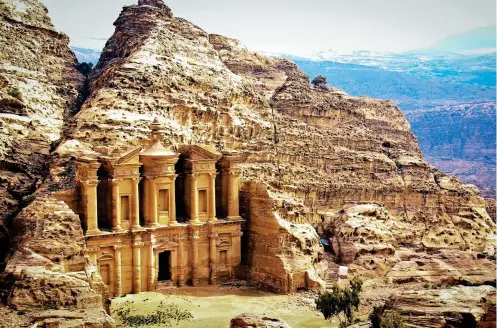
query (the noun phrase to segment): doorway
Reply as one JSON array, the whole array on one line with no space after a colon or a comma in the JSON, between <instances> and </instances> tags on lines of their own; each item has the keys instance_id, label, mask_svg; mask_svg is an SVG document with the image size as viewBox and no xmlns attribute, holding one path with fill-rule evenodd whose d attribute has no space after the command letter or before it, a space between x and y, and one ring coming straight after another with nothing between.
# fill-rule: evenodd
<instances>
[{"instance_id":1,"label":"doorway","mask_svg":"<svg viewBox=\"0 0 497 328\"><path fill-rule=\"evenodd\" d=\"M166 251L159 253L159 264L158 281L168 281L172 279L171 274L171 251Z\"/></svg>"}]
</instances>

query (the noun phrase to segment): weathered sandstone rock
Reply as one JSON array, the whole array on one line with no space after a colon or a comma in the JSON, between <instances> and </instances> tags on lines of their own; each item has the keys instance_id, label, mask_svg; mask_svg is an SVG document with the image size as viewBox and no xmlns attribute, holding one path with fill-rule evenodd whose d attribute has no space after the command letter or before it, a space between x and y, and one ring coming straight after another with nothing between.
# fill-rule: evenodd
<instances>
[{"instance_id":1,"label":"weathered sandstone rock","mask_svg":"<svg viewBox=\"0 0 497 328\"><path fill-rule=\"evenodd\" d=\"M415 327L431 327L435 328L442 327L491 327L495 326L495 299L496 291L494 287L488 286L471 287L461 286L446 289L426 290L404 292L398 295L394 295L392 298L391 308L400 313L406 318L407 323Z\"/></svg>"},{"instance_id":2,"label":"weathered sandstone rock","mask_svg":"<svg viewBox=\"0 0 497 328\"><path fill-rule=\"evenodd\" d=\"M258 315L244 313L232 319L230 323L230 328L290 328L290 326L282 320L273 318L257 316Z\"/></svg>"},{"instance_id":3,"label":"weathered sandstone rock","mask_svg":"<svg viewBox=\"0 0 497 328\"><path fill-rule=\"evenodd\" d=\"M37 0L9 1L1 0L0 5L0 165L0 259L4 258L8 245L9 234L3 225L6 220L11 218L19 211L20 207L29 203L30 195L39 187L48 174L48 163L51 150L62 137L64 128L68 118L77 111L79 93L86 78L76 70L77 61L68 47L68 37L56 31L47 15L47 8Z\"/></svg>"},{"instance_id":4,"label":"weathered sandstone rock","mask_svg":"<svg viewBox=\"0 0 497 328\"><path fill-rule=\"evenodd\" d=\"M18 233L14 241L16 250L8 260L8 264L1 278L1 282L5 303L10 308L24 311L33 323L42 323L48 326L63 321L63 325L73 325L77 327L86 327L83 323L97 327L110 327L114 325L113 320L104 312L104 306L107 300L107 290L100 277L94 273L85 254L85 246L79 217L73 213L65 203L46 196L39 196L15 218L14 224Z\"/></svg>"},{"instance_id":5,"label":"weathered sandstone rock","mask_svg":"<svg viewBox=\"0 0 497 328\"><path fill-rule=\"evenodd\" d=\"M326 286L322 278L326 269L325 263L321 262L323 255L323 248L315 231L310 225L291 223L280 218L278 213L273 212L273 201L262 184L252 183L245 183L241 190L241 206L244 211L242 215L250 218L247 223L248 244L246 250L242 249L248 256L248 262L249 278L253 284L263 288L283 293L294 292L300 288L308 288L320 290Z\"/></svg>"}]
</instances>

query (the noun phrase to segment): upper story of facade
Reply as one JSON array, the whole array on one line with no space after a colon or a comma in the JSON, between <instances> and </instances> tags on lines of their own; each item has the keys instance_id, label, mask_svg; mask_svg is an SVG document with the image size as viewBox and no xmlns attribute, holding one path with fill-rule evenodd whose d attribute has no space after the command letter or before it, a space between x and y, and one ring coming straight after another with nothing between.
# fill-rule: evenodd
<instances>
[{"instance_id":1,"label":"upper story of facade","mask_svg":"<svg viewBox=\"0 0 497 328\"><path fill-rule=\"evenodd\" d=\"M174 151L166 148L162 143L164 135L161 125L156 120L151 126L150 141L147 146L119 152L97 159L80 158L77 163L76 181L79 200L77 207L87 236L105 233L120 232L189 224L202 225L208 222L215 222L219 219L233 221L240 220L238 188L239 169L236 167L240 157L228 153L222 154L210 147L197 145L185 145Z\"/></svg>"}]
</instances>

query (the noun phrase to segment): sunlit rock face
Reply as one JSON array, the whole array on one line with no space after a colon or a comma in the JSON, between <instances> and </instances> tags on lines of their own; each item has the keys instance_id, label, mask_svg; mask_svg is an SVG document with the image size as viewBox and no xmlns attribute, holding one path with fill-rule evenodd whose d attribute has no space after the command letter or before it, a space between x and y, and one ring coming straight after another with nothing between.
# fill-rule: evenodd
<instances>
[{"instance_id":1,"label":"sunlit rock face","mask_svg":"<svg viewBox=\"0 0 497 328\"><path fill-rule=\"evenodd\" d=\"M456 178L444 174L423 160L418 144L400 110L392 102L361 97L352 97L319 81L311 85L308 78L291 61L268 58L248 51L235 40L223 36L209 34L184 19L174 17L169 8L150 3L125 7L115 23L116 31L107 44L100 61L91 76L91 94L76 117L74 127L66 141L58 147L57 152L62 157L79 155L97 156L116 146L127 147L138 146L146 136L148 126L155 117L166 126L166 142L174 147L186 143L211 144L219 149L239 150L242 157L242 180L260 182L267 188L274 203L274 211L281 219L306 223L332 222L343 206L360 203L379 203L389 213L391 225L387 227L371 218L375 227L368 244L373 245L380 241L386 246L380 253L390 254L399 246L434 250L446 248L475 251L493 259L492 244L495 228L485 209L485 202L475 187L461 184ZM372 246L361 246L363 252L378 254ZM403 230L405 237L395 236L391 229Z\"/></svg>"},{"instance_id":2,"label":"sunlit rock face","mask_svg":"<svg viewBox=\"0 0 497 328\"><path fill-rule=\"evenodd\" d=\"M85 77L76 70L77 61L68 47L69 38L55 30L47 14L47 9L38 1L24 0L22 1L0 1L0 99L0 177L0 223L17 211L24 197L34 192L41 184L47 175L50 152L61 138L67 119L77 110L79 93L84 83Z\"/></svg>"}]
</instances>

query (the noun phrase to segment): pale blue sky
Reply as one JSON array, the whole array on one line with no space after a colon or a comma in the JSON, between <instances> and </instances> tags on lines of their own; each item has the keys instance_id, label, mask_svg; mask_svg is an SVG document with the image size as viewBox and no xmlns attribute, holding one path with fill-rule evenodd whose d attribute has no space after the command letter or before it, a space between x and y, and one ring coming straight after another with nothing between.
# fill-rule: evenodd
<instances>
[{"instance_id":1,"label":"pale blue sky","mask_svg":"<svg viewBox=\"0 0 497 328\"><path fill-rule=\"evenodd\" d=\"M319 50L332 48L342 51L349 51L355 49L364 49L376 51L401 51L424 47L445 36L492 24L496 21L496 0L318 0L168 0L164 1L173 11L174 15L185 18L210 33L216 33L240 39L249 49L303 55ZM52 19L57 29L69 35L72 45L95 48L102 47L114 31L113 23L120 13L122 6L136 3L136 0L41 0L47 5Z\"/></svg>"}]
</instances>

